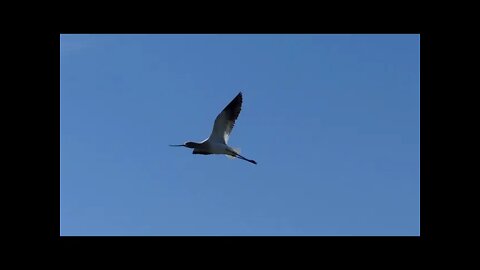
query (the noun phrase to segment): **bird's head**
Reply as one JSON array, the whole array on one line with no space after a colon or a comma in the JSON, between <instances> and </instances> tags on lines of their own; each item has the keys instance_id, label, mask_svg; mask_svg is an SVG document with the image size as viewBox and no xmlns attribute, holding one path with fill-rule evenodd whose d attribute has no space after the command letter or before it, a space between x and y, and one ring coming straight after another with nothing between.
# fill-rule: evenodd
<instances>
[{"instance_id":1,"label":"bird's head","mask_svg":"<svg viewBox=\"0 0 480 270\"><path fill-rule=\"evenodd\" d=\"M169 145L172 146L181 146L189 148L194 148L198 146L199 144L200 143L190 142L185 142L184 144L176 145Z\"/></svg>"},{"instance_id":2,"label":"bird's head","mask_svg":"<svg viewBox=\"0 0 480 270\"><path fill-rule=\"evenodd\" d=\"M194 148L198 146L200 144L193 142L185 142L184 146L188 148Z\"/></svg>"}]
</instances>

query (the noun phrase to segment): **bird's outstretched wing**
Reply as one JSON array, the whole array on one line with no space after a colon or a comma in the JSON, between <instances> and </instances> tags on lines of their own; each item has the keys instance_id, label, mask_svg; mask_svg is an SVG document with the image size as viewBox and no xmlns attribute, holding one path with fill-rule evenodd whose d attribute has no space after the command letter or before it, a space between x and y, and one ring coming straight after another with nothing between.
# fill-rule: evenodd
<instances>
[{"instance_id":1,"label":"bird's outstretched wing","mask_svg":"<svg viewBox=\"0 0 480 270\"><path fill-rule=\"evenodd\" d=\"M209 138L209 141L214 142L222 143L226 144L228 142L229 136L234 126L235 122L238 117L241 110L242 100L242 93L240 92L223 110L220 114L216 117L212 132Z\"/></svg>"}]
</instances>

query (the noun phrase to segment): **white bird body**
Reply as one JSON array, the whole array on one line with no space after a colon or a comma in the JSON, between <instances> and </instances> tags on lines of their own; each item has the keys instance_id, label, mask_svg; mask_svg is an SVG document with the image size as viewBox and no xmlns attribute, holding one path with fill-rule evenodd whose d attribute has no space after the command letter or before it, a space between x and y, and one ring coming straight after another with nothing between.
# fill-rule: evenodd
<instances>
[{"instance_id":1,"label":"white bird body","mask_svg":"<svg viewBox=\"0 0 480 270\"><path fill-rule=\"evenodd\" d=\"M224 109L216 118L211 134L207 139L199 143L193 142L187 142L182 145L170 145L173 146L183 146L189 148L193 148L193 154L202 154L206 155L211 154L224 154L228 156L239 158L255 164L258 164L253 160L248 159L240 155L239 149L235 149L227 145L228 139L240 112L242 103L242 93L240 92Z\"/></svg>"},{"instance_id":2,"label":"white bird body","mask_svg":"<svg viewBox=\"0 0 480 270\"><path fill-rule=\"evenodd\" d=\"M211 154L228 154L232 152L234 152L232 148L225 144L212 142L209 142L208 144L208 148Z\"/></svg>"}]
</instances>

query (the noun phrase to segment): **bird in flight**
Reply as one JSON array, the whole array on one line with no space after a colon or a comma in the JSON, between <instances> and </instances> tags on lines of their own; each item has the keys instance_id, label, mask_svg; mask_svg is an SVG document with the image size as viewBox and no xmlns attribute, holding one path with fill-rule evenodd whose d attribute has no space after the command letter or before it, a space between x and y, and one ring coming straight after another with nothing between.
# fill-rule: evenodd
<instances>
[{"instance_id":1,"label":"bird in flight","mask_svg":"<svg viewBox=\"0 0 480 270\"><path fill-rule=\"evenodd\" d=\"M192 154L201 154L205 155L214 154L223 154L229 157L242 159L251 163L256 164L256 161L248 159L240 155L240 151L227 145L228 139L241 110L242 100L242 93L240 92L222 111L216 118L214 124L213 129L209 137L203 141L198 143L196 142L185 142L184 144L176 145L169 145L172 146L181 146L194 149Z\"/></svg>"}]
</instances>

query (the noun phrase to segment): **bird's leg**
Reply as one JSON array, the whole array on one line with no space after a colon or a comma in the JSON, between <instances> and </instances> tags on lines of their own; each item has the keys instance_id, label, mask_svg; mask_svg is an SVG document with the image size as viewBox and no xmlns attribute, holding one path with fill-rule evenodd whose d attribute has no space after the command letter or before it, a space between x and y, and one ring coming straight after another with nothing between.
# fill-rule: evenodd
<instances>
[{"instance_id":1,"label":"bird's leg","mask_svg":"<svg viewBox=\"0 0 480 270\"><path fill-rule=\"evenodd\" d=\"M239 154L236 154L236 157L244 160L254 164L257 164L256 161L248 159L244 157Z\"/></svg>"}]
</instances>

